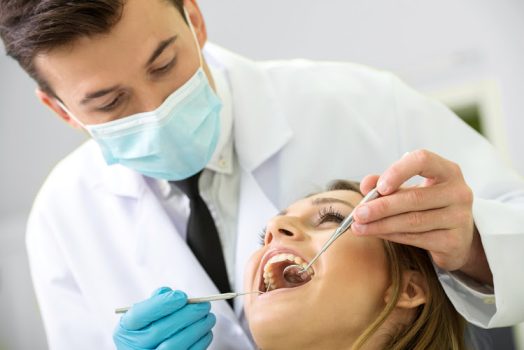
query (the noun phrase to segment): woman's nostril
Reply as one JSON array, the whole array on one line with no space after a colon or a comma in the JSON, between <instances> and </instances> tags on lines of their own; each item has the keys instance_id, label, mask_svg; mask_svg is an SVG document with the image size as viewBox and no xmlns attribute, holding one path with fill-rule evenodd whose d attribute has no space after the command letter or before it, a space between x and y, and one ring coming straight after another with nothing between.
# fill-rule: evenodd
<instances>
[{"instance_id":1,"label":"woman's nostril","mask_svg":"<svg viewBox=\"0 0 524 350\"><path fill-rule=\"evenodd\" d=\"M293 236L293 233L291 231L284 229L280 228L282 229L279 229L279 232L287 236Z\"/></svg>"}]
</instances>

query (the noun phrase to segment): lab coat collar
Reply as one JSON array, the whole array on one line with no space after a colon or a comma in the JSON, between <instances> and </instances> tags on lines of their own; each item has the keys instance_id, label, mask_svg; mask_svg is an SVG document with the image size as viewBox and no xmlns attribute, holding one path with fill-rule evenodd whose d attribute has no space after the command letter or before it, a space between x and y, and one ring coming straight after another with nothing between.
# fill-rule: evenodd
<instances>
[{"instance_id":1,"label":"lab coat collar","mask_svg":"<svg viewBox=\"0 0 524 350\"><path fill-rule=\"evenodd\" d=\"M78 165L79 172L90 174L85 179L90 187L95 190L100 189L122 197L137 198L142 194L146 185L144 177L140 174L125 167L119 164L108 166L105 161L99 146L93 139L90 139L76 150L69 157L75 159L74 155L77 153L85 153L78 159L86 159L86 161Z\"/></svg>"},{"instance_id":2,"label":"lab coat collar","mask_svg":"<svg viewBox=\"0 0 524 350\"><path fill-rule=\"evenodd\" d=\"M293 134L288 122L281 109L277 104L278 100L269 77L266 72L257 67L256 63L213 44L209 43L206 46L206 53L225 67L233 96L234 134L235 149L237 153L240 166L245 170L251 172L277 152L290 140Z\"/></svg>"}]
</instances>

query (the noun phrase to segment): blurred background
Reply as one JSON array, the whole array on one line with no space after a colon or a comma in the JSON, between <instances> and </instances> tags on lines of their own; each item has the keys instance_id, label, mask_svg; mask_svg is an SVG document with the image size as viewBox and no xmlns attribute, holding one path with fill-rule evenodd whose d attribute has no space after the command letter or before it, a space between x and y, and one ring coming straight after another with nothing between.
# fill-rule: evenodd
<instances>
[{"instance_id":1,"label":"blurred background","mask_svg":"<svg viewBox=\"0 0 524 350\"><path fill-rule=\"evenodd\" d=\"M352 61L392 71L417 89L445 103L492 142L509 164L524 176L524 157L521 152L524 148L524 99L521 95L524 91L524 2L520 0L442 0L438 1L390 0L219 0L199 0L200 5L206 19L210 41L254 59L308 58L312 59ZM31 283L24 244L25 223L34 197L52 167L86 138L83 134L72 129L39 104L34 94L35 85L12 60L2 55L0 59L0 230L0 349L47 349L45 337ZM515 327L482 332L483 341L492 349L524 349L524 332Z\"/></svg>"}]
</instances>

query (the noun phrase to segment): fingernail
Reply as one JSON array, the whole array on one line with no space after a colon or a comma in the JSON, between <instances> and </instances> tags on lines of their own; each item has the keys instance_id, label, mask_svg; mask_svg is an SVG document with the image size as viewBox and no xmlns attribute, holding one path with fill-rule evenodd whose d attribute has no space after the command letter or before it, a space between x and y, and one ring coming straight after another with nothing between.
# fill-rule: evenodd
<instances>
[{"instance_id":1,"label":"fingernail","mask_svg":"<svg viewBox=\"0 0 524 350\"><path fill-rule=\"evenodd\" d=\"M179 290L174 290L176 291L172 291L172 296L178 299L187 299L187 297L186 293L183 292Z\"/></svg>"},{"instance_id":2,"label":"fingernail","mask_svg":"<svg viewBox=\"0 0 524 350\"><path fill-rule=\"evenodd\" d=\"M380 179L377 184L377 188L380 193L383 194L387 193L389 189L389 187L385 180L381 179Z\"/></svg>"},{"instance_id":3,"label":"fingernail","mask_svg":"<svg viewBox=\"0 0 524 350\"><path fill-rule=\"evenodd\" d=\"M365 220L369 217L369 208L366 206L359 206L361 207L357 208L355 215L356 215L358 219Z\"/></svg>"},{"instance_id":4,"label":"fingernail","mask_svg":"<svg viewBox=\"0 0 524 350\"><path fill-rule=\"evenodd\" d=\"M410 152L405 152L402 156L401 158L403 158L407 156Z\"/></svg>"},{"instance_id":5,"label":"fingernail","mask_svg":"<svg viewBox=\"0 0 524 350\"><path fill-rule=\"evenodd\" d=\"M353 233L359 234L363 234L365 233L365 229L366 225L359 224L357 223L353 223L351 228L355 232Z\"/></svg>"},{"instance_id":6,"label":"fingernail","mask_svg":"<svg viewBox=\"0 0 524 350\"><path fill-rule=\"evenodd\" d=\"M171 288L167 287L161 287L157 289L153 292L153 295L159 295L172 291Z\"/></svg>"}]
</instances>

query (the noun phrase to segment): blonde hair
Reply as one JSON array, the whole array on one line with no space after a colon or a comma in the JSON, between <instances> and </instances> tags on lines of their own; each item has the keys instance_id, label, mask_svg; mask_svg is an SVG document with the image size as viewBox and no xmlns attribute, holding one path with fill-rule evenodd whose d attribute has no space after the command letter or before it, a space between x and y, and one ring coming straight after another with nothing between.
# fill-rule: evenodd
<instances>
[{"instance_id":1,"label":"blonde hair","mask_svg":"<svg viewBox=\"0 0 524 350\"><path fill-rule=\"evenodd\" d=\"M426 303L419 306L416 310L413 322L396 334L389 334L390 338L384 348L391 350L465 350L464 337L465 322L452 305L439 282L429 255L426 251L415 247L384 241L384 246L389 264L392 294L390 300L372 324L368 326L353 345L352 350L360 350L365 344L380 328L395 308L401 294L402 276L403 271L410 270L415 270L419 272L427 283L427 298ZM345 180L337 180L328 185L328 190L350 190L361 194L359 183Z\"/></svg>"}]
</instances>

